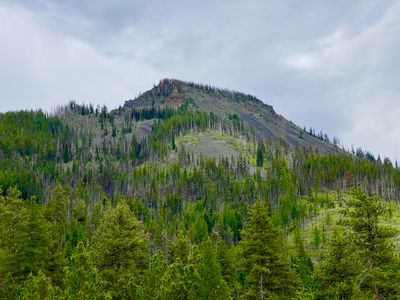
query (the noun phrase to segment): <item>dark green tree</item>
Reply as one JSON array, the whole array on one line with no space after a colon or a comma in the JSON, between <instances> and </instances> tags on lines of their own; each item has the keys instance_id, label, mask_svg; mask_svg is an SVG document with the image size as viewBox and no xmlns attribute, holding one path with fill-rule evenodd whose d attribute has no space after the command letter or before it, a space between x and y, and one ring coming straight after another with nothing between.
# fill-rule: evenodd
<instances>
[{"instance_id":1,"label":"dark green tree","mask_svg":"<svg viewBox=\"0 0 400 300\"><path fill-rule=\"evenodd\" d=\"M0 242L5 250L2 256L2 270L3 274L9 273L15 282L19 283L25 280L31 272L35 277L40 270L45 271L48 267L47 262L50 255L49 249L50 239L48 232L48 225L43 216L43 212L40 206L36 203L36 199L33 198L24 203L20 198L21 194L17 189L12 188L8 190L8 195L5 197L0 196L0 213L1 231L2 237Z\"/></svg>"},{"instance_id":2,"label":"dark green tree","mask_svg":"<svg viewBox=\"0 0 400 300\"><path fill-rule=\"evenodd\" d=\"M259 167L263 166L264 162L265 152L265 147L263 142L262 141L257 145L256 158L256 165Z\"/></svg>"},{"instance_id":3,"label":"dark green tree","mask_svg":"<svg viewBox=\"0 0 400 300\"><path fill-rule=\"evenodd\" d=\"M243 231L241 244L243 249L243 266L246 277L245 293L242 298L249 299L286 298L295 296L298 285L298 281L295 273L291 270L286 248L282 238L282 233L272 225L266 206L267 203L257 200L249 210L247 222Z\"/></svg>"},{"instance_id":4,"label":"dark green tree","mask_svg":"<svg viewBox=\"0 0 400 300\"><path fill-rule=\"evenodd\" d=\"M333 232L331 240L329 241L327 249L323 256L322 262L318 266L313 276L315 287L315 295L319 297L342 299L351 299L355 294L355 289L358 283L357 281L362 270L362 265L353 245L349 243L350 235L344 231L340 230L337 230Z\"/></svg>"}]
</instances>

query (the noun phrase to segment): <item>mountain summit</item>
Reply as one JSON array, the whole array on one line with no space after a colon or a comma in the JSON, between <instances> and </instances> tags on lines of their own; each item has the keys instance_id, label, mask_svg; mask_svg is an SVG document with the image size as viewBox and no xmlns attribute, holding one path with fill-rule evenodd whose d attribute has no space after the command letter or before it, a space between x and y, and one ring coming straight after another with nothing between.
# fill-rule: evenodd
<instances>
[{"instance_id":1,"label":"mountain summit","mask_svg":"<svg viewBox=\"0 0 400 300\"><path fill-rule=\"evenodd\" d=\"M275 112L272 106L251 95L225 89L222 89L207 85L173 79L162 79L159 84L132 100L125 101L124 109L133 109L137 110L154 107L160 109L168 107L176 109L183 105L187 105L193 109L208 112L212 112L222 119L228 119L237 118L241 120L245 127L254 131L258 139L270 138L283 140L292 146L300 146L317 149L320 153L330 153L336 151L337 147L325 140L314 135L310 134Z\"/></svg>"}]
</instances>

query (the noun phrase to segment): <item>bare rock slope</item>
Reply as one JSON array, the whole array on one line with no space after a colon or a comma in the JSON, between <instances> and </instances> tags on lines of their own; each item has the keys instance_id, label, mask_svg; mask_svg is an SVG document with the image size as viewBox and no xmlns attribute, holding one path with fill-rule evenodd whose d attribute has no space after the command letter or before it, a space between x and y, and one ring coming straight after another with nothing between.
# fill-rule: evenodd
<instances>
[{"instance_id":1,"label":"bare rock slope","mask_svg":"<svg viewBox=\"0 0 400 300\"><path fill-rule=\"evenodd\" d=\"M246 127L253 128L258 138L263 138L282 139L293 146L300 146L314 148L323 153L329 153L337 151L337 147L330 143L307 133L302 129L275 112L272 106L266 104L254 96L232 91L216 88L206 85L199 84L172 79L162 79L158 85L147 91L135 99L126 101L124 105L126 109L132 108L139 109L154 106L158 108L169 107L177 108L183 104L192 106L193 108L208 112L213 112L218 116L226 119L235 114L240 117Z\"/></svg>"}]
</instances>

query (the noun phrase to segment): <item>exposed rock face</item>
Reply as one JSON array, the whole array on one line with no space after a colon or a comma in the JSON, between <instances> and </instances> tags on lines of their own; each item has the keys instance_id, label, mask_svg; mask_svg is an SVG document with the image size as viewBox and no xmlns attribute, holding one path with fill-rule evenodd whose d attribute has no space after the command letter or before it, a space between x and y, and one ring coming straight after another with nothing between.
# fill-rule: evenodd
<instances>
[{"instance_id":1,"label":"exposed rock face","mask_svg":"<svg viewBox=\"0 0 400 300\"><path fill-rule=\"evenodd\" d=\"M293 146L301 146L314 148L323 153L338 151L336 147L330 143L321 140L309 134L294 124L275 112L272 106L266 104L254 96L234 91L216 88L208 85L199 84L172 79L163 79L156 86L134 99L126 101L124 105L124 109L138 109L147 108L153 106L160 108L168 107L177 108L183 104L189 105L194 109L210 112L214 112L218 117L227 118L233 114L237 114L243 122L246 127L253 128L258 138L265 138L282 139Z\"/></svg>"}]
</instances>

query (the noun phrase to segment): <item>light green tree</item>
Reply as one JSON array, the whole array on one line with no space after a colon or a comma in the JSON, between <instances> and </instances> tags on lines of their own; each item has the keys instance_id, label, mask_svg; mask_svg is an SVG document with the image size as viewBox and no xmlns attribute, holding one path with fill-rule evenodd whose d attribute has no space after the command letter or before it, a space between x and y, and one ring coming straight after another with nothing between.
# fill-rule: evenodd
<instances>
[{"instance_id":1,"label":"light green tree","mask_svg":"<svg viewBox=\"0 0 400 300\"><path fill-rule=\"evenodd\" d=\"M165 257L163 255L157 254L152 259L150 263L149 269L146 270L143 276L138 289L137 294L137 298L145 300L160 299L161 291L163 283L162 282L162 278L167 268L167 265L165 261Z\"/></svg>"},{"instance_id":2,"label":"light green tree","mask_svg":"<svg viewBox=\"0 0 400 300\"><path fill-rule=\"evenodd\" d=\"M82 242L80 242L72 255L69 266L65 270L65 276L63 282L63 298L66 299L104 299L106 294L103 290L104 284L101 279L98 271L94 266L90 259L89 254Z\"/></svg>"},{"instance_id":3,"label":"light green tree","mask_svg":"<svg viewBox=\"0 0 400 300\"><path fill-rule=\"evenodd\" d=\"M216 251L213 246L210 239L206 239L199 247L198 263L196 267L196 275L197 279L196 282L198 290L199 295L201 299L217 300L220 299L230 299L229 292L227 285L222 276L221 272L221 268L219 263L217 259L217 255Z\"/></svg>"},{"instance_id":4,"label":"light green tree","mask_svg":"<svg viewBox=\"0 0 400 300\"><path fill-rule=\"evenodd\" d=\"M112 296L116 298L124 298L125 293L131 293L131 290L139 280L139 278L148 265L148 259L149 255L148 246L148 237L145 233L142 225L136 218L126 203L119 203L116 207L105 212L93 237L92 250L92 259L103 278L107 281L109 290L112 291ZM135 277L137 281L132 281Z\"/></svg>"},{"instance_id":5,"label":"light green tree","mask_svg":"<svg viewBox=\"0 0 400 300\"><path fill-rule=\"evenodd\" d=\"M35 277L31 272L27 278L24 283L19 294L18 299L25 300L40 300L53 299L57 299L57 289L53 287L52 283L50 278L46 276L43 272L39 271Z\"/></svg>"}]
</instances>

